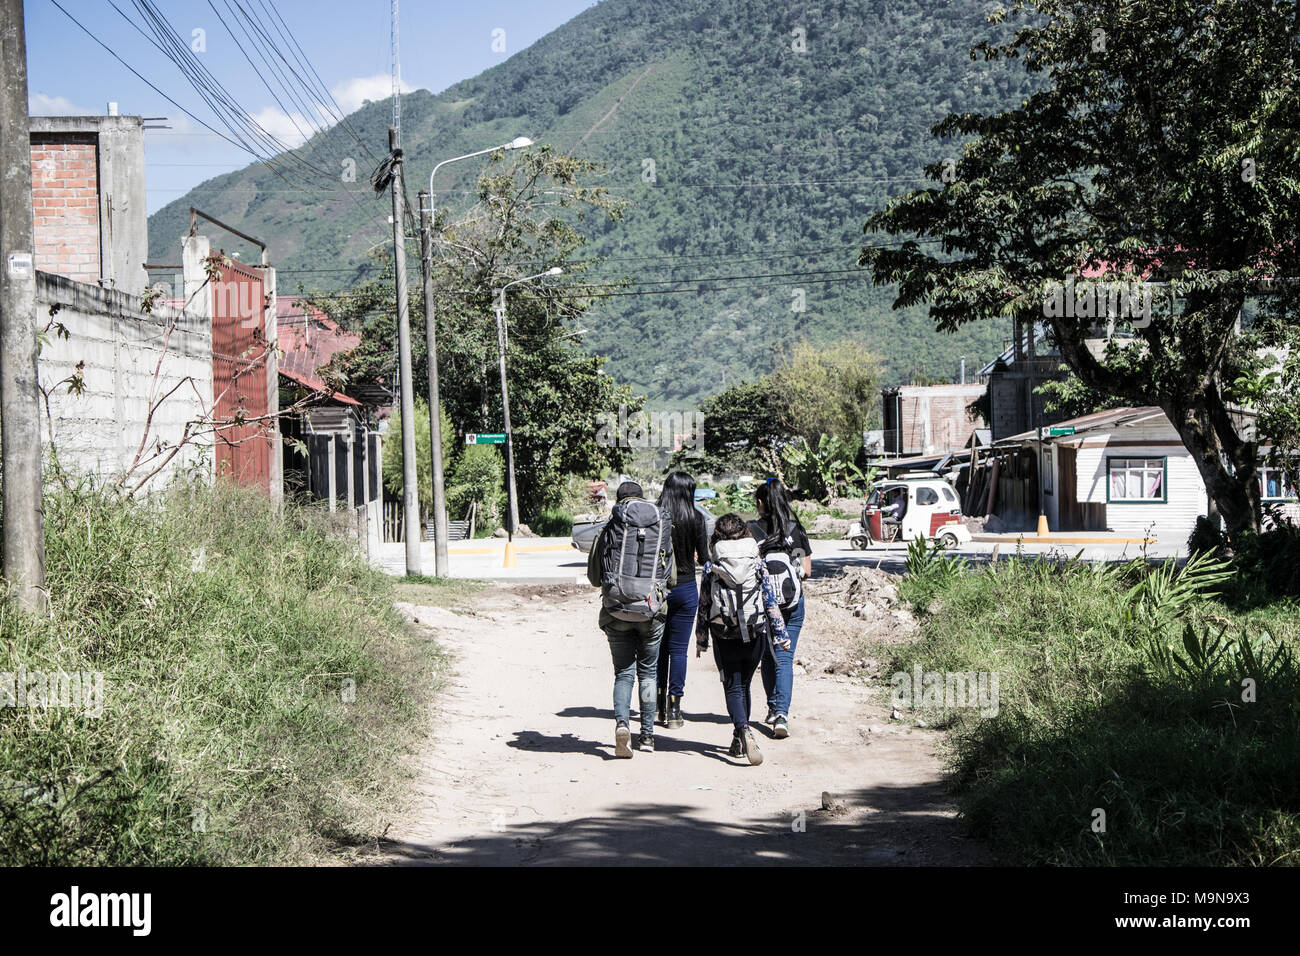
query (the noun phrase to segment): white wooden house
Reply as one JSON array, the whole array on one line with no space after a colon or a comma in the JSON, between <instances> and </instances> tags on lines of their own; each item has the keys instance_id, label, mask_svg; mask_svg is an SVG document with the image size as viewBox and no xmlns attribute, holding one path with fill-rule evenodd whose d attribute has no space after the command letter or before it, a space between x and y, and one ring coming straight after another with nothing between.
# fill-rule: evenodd
<instances>
[{"instance_id":1,"label":"white wooden house","mask_svg":"<svg viewBox=\"0 0 1300 956\"><path fill-rule=\"evenodd\" d=\"M1197 518L1208 513L1206 488L1193 459L1161 408L1151 406L1109 410L1058 423L1052 430L1071 433L1051 435L1045 428L1041 443L1036 431L1022 433L995 443L998 450L1020 450L1038 459L1037 478L1041 481L1043 509L1051 531L1110 531L1129 538L1149 535L1165 542L1185 541L1193 529ZM1261 469L1261 490L1266 504L1278 504L1294 520L1300 517L1300 506L1275 469ZM1246 434L1253 431L1253 413L1239 413L1238 426Z\"/></svg>"}]
</instances>

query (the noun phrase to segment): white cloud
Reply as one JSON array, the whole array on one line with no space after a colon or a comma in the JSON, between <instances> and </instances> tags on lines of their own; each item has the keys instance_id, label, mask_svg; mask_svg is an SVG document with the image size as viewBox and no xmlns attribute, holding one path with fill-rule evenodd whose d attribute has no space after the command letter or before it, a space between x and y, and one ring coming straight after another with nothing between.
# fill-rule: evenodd
<instances>
[{"instance_id":1,"label":"white cloud","mask_svg":"<svg viewBox=\"0 0 1300 956\"><path fill-rule=\"evenodd\" d=\"M61 96L54 96L39 92L29 94L29 111L30 115L47 116L79 116L98 115L100 111L92 110L76 105L66 98Z\"/></svg>"},{"instance_id":2,"label":"white cloud","mask_svg":"<svg viewBox=\"0 0 1300 956\"><path fill-rule=\"evenodd\" d=\"M331 88L332 95L346 116L360 108L366 100L375 101L389 98L392 93L392 77L388 74L376 74L368 77L358 77L343 81ZM417 89L403 80L401 84L401 91L405 94Z\"/></svg>"},{"instance_id":3,"label":"white cloud","mask_svg":"<svg viewBox=\"0 0 1300 956\"><path fill-rule=\"evenodd\" d=\"M315 116L309 120L300 112L287 113L277 107L266 107L250 115L254 121L288 148L295 148L315 133L315 127L329 128L338 120L332 106L314 103ZM330 91L345 116L362 107L366 101L385 100L391 96L392 80L388 74L378 74L368 77L357 77L337 83ZM401 87L404 94L414 91L415 87L403 81Z\"/></svg>"},{"instance_id":4,"label":"white cloud","mask_svg":"<svg viewBox=\"0 0 1300 956\"><path fill-rule=\"evenodd\" d=\"M302 144L314 131L313 125L298 112L287 114L277 107L268 107L251 114L252 120L289 149Z\"/></svg>"}]
</instances>

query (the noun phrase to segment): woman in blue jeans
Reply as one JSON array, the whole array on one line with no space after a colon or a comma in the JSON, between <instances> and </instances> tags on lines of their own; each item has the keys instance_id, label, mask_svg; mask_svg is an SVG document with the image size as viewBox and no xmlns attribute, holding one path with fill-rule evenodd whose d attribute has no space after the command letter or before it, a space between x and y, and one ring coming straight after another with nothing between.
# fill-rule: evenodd
<instances>
[{"instance_id":1,"label":"woman in blue jeans","mask_svg":"<svg viewBox=\"0 0 1300 956\"><path fill-rule=\"evenodd\" d=\"M759 548L762 557L773 551L782 551L789 555L797 573L806 578L811 574L811 544L804 529L793 511L788 492L778 478L771 478L755 491L758 520L750 525L751 534L760 541ZM783 739L789 735L788 720L792 697L794 656L804 619L805 602L801 587L799 601L792 610L781 609L790 644L788 648L771 648L764 654L761 664L761 675L768 702L768 714L765 722L771 724L774 738Z\"/></svg>"},{"instance_id":2,"label":"woman in blue jeans","mask_svg":"<svg viewBox=\"0 0 1300 956\"><path fill-rule=\"evenodd\" d=\"M708 560L709 546L704 518L694 505L696 483L692 477L682 472L673 472L666 479L658 503L671 517L674 555L676 560L677 584L668 594L667 617L658 657L658 713L664 726L670 729L682 728L681 700L686 676L688 651L698 605L698 591L696 581L697 559L700 566Z\"/></svg>"}]
</instances>

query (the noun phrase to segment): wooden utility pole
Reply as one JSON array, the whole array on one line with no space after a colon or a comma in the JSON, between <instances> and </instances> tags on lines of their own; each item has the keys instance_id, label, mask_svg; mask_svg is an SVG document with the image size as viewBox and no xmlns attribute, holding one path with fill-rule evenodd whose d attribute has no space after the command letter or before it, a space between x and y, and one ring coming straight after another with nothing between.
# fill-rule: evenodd
<instances>
[{"instance_id":1,"label":"wooden utility pole","mask_svg":"<svg viewBox=\"0 0 1300 956\"><path fill-rule=\"evenodd\" d=\"M3 572L12 594L23 607L40 612L47 606L44 573L45 556L43 524L35 288L30 136L23 0L0 0L0 258L0 440L3 462Z\"/></svg>"},{"instance_id":2,"label":"wooden utility pole","mask_svg":"<svg viewBox=\"0 0 1300 956\"><path fill-rule=\"evenodd\" d=\"M391 183L394 239L396 300L398 321L399 383L401 410L401 435L403 454L403 485L404 531L407 575L421 575L420 547L422 538L419 516L417 468L414 422L414 398L404 238L402 150L397 146L397 128L389 127L389 140L393 177Z\"/></svg>"},{"instance_id":3,"label":"wooden utility pole","mask_svg":"<svg viewBox=\"0 0 1300 956\"><path fill-rule=\"evenodd\" d=\"M441 448L442 443L440 398L436 328L432 275L432 222L429 192L421 190L418 195L424 304L425 310L430 420L435 550L435 575L440 578L448 575L448 520L445 496L444 465Z\"/></svg>"}]
</instances>

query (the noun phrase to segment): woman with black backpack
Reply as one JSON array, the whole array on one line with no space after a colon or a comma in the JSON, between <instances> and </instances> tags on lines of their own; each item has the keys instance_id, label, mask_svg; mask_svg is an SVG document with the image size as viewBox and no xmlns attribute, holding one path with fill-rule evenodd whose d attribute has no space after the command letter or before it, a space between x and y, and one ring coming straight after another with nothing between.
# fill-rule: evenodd
<instances>
[{"instance_id":1,"label":"woman with black backpack","mask_svg":"<svg viewBox=\"0 0 1300 956\"><path fill-rule=\"evenodd\" d=\"M673 552L676 561L677 583L667 596L667 619L658 659L658 713L667 729L683 727L681 704L687 670L688 650L698 604L696 577L697 558L701 567L709 558L709 543L703 515L696 509L694 501L696 484L691 475L678 471L667 476L658 501L659 508L668 514L671 521Z\"/></svg>"},{"instance_id":2,"label":"woman with black backpack","mask_svg":"<svg viewBox=\"0 0 1300 956\"><path fill-rule=\"evenodd\" d=\"M773 579L789 643L788 648L773 648L761 661L761 674L769 711L764 722L772 726L774 738L781 739L788 737L788 718L792 697L794 656L805 613L802 580L811 574L811 544L804 529L794 513L788 492L779 479L770 478L756 489L755 500L759 518L750 525L751 534L759 541L759 550Z\"/></svg>"},{"instance_id":3,"label":"woman with black backpack","mask_svg":"<svg viewBox=\"0 0 1300 956\"><path fill-rule=\"evenodd\" d=\"M698 658L709 646L711 639L728 711L735 729L729 755L746 757L751 765L759 765L763 759L749 726L751 702L750 686L755 671L771 647L788 648L789 642L770 576L744 520L735 514L726 514L717 519L711 540L710 559L704 566L696 628Z\"/></svg>"}]
</instances>

